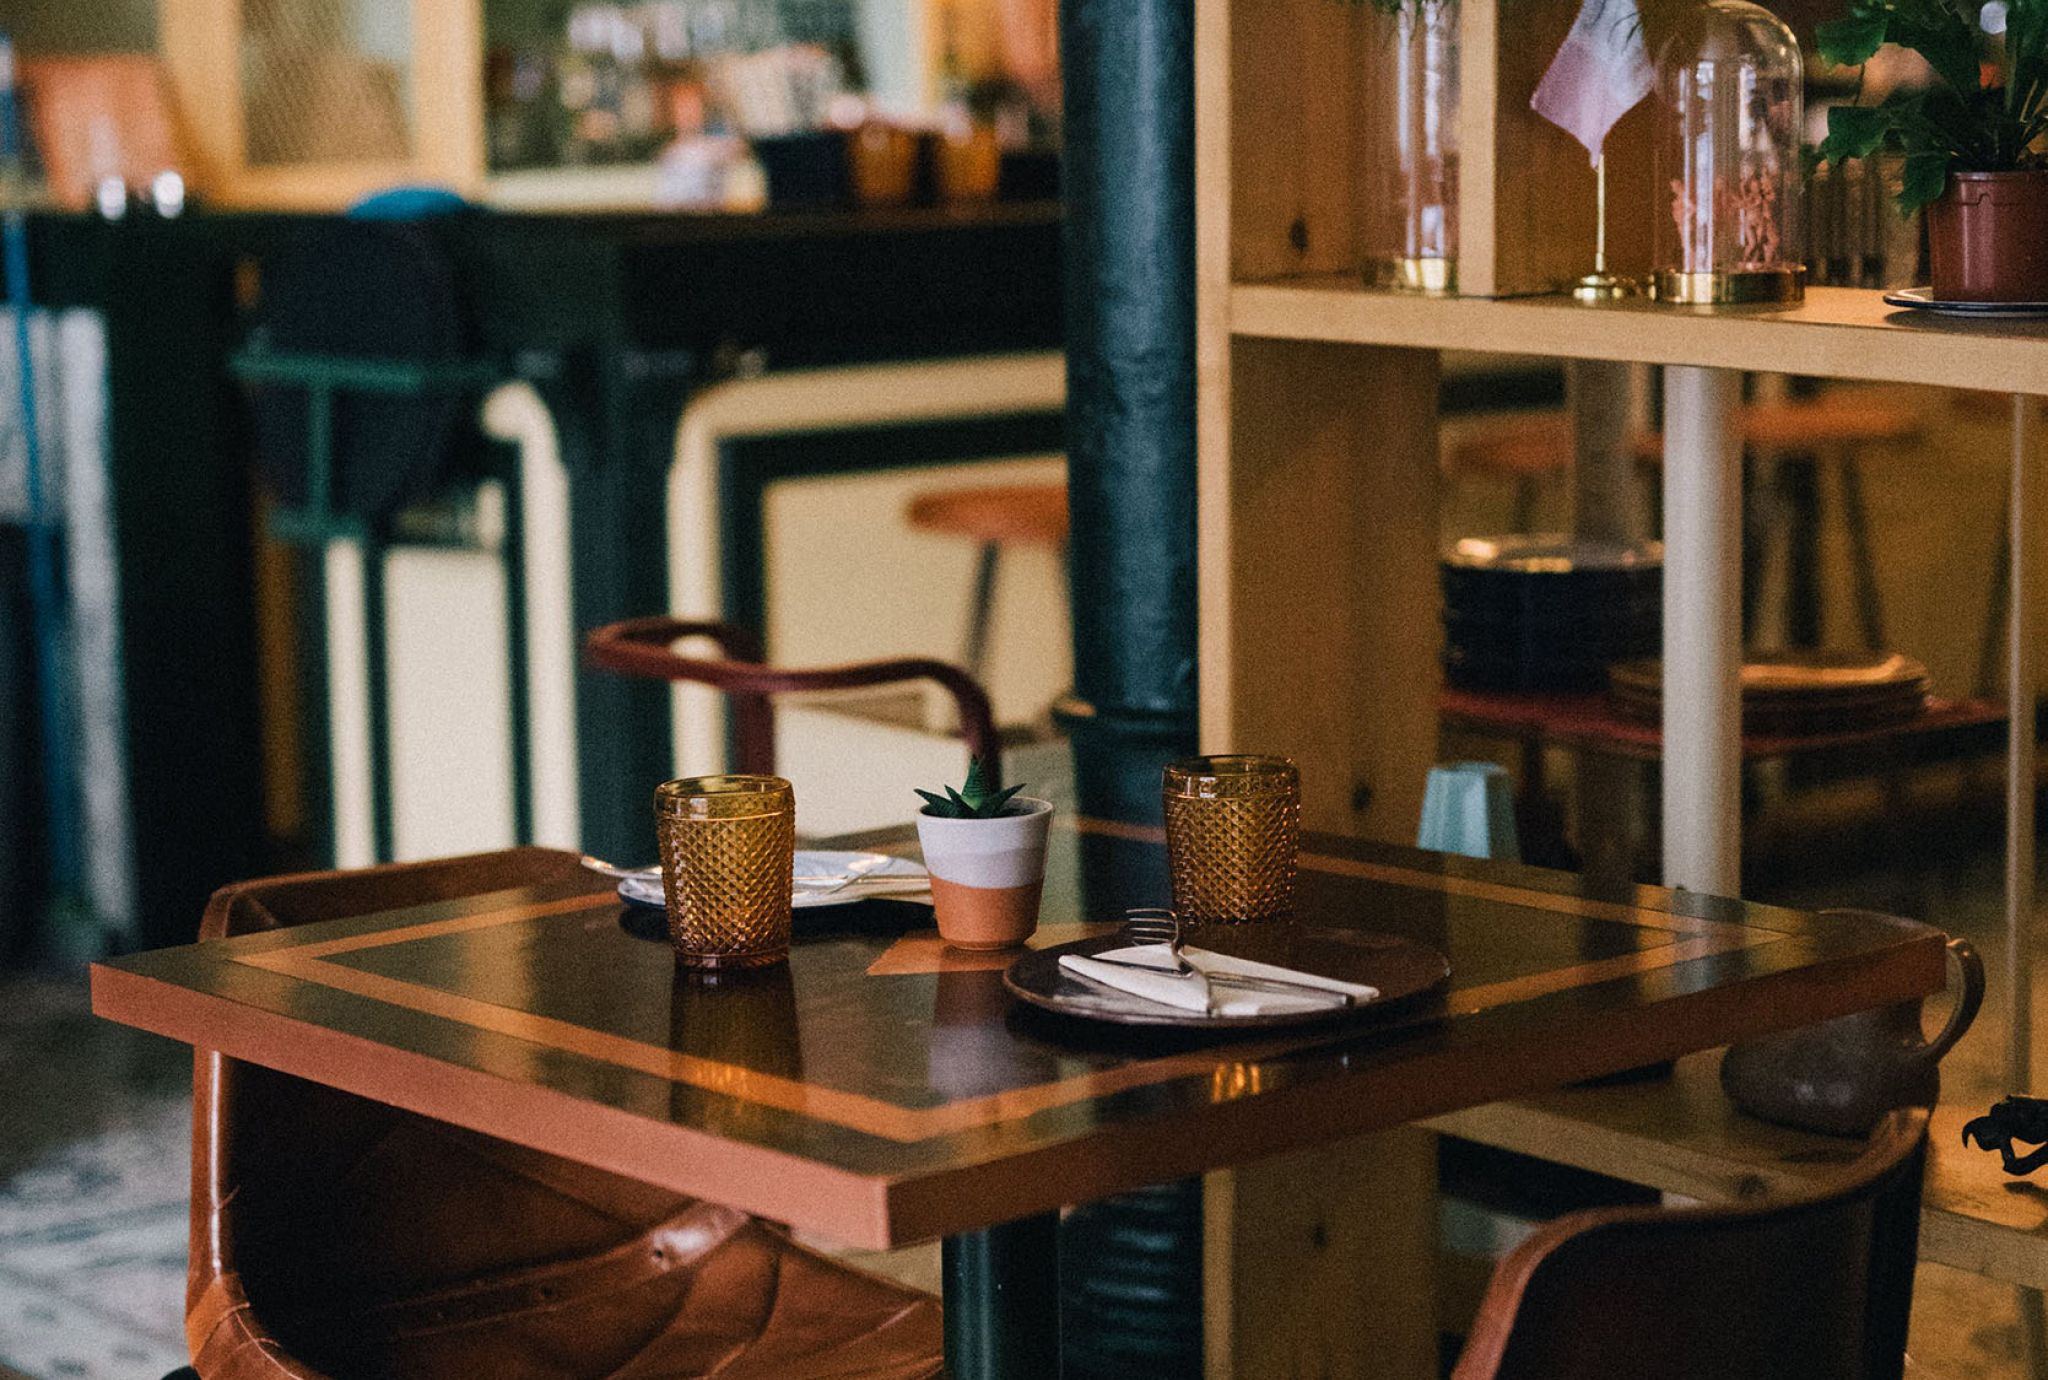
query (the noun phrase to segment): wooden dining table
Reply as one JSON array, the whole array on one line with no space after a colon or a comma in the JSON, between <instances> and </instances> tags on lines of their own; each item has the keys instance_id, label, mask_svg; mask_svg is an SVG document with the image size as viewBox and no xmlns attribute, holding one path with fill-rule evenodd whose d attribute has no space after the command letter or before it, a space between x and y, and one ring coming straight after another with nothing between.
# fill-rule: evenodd
<instances>
[{"instance_id":1,"label":"wooden dining table","mask_svg":"<svg viewBox=\"0 0 2048 1380\"><path fill-rule=\"evenodd\" d=\"M1426 998L1333 1026L1233 1039L1141 1032L1063 1018L1013 1001L1002 983L1009 956L958 952L940 942L925 906L882 900L800 911L787 965L712 979L678 972L658 912L622 907L605 880L525 889L126 956L94 966L93 1007L102 1016L669 1189L721 1202L856 1247L883 1248L944 1237L948 1365L961 1380L1056 1375L1058 1209L1150 1184L1227 1168L1940 990L1945 968L1941 935L1659 888L1602 886L1574 875L1321 835L1304 840L1296 918L1307 924L1405 935L1449 956L1449 984ZM1157 829L1084 819L1056 827L1038 946L1094 935L1128 906L1167 900L1163 844Z\"/></svg>"}]
</instances>

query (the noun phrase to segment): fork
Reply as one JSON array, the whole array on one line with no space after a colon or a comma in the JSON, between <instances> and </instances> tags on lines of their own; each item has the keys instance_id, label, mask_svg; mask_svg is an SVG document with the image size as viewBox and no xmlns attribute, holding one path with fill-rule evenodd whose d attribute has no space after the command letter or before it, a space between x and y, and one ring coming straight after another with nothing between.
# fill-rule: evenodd
<instances>
[{"instance_id":1,"label":"fork","mask_svg":"<svg viewBox=\"0 0 2048 1380\"><path fill-rule=\"evenodd\" d=\"M806 888L807 894L814 896L826 896L834 894L854 883L865 879L867 874L885 865L890 859L879 855L869 858L856 860L848 865L846 873L831 884L820 887Z\"/></svg>"},{"instance_id":2,"label":"fork","mask_svg":"<svg viewBox=\"0 0 2048 1380\"><path fill-rule=\"evenodd\" d=\"M1167 947L1173 966L1168 972L1177 976L1199 978L1203 984L1206 998L1204 1015L1215 1015L1214 979L1187 960L1181 952L1180 925L1176 913L1169 909L1156 907L1134 907L1126 910L1126 917L1120 926L1120 938L1135 946L1159 944ZM1153 972L1162 971L1155 965L1098 956L1094 960L1110 966Z\"/></svg>"},{"instance_id":3,"label":"fork","mask_svg":"<svg viewBox=\"0 0 2048 1380\"><path fill-rule=\"evenodd\" d=\"M1132 945L1165 945L1175 966L1164 970L1155 965L1092 955L1093 961L1116 967L1199 978L1211 989L1218 983L1252 989L1336 999L1330 1003L1334 1008L1354 1005L1357 999L1350 993L1310 984L1263 976L1212 971L1194 964L1183 955L1184 937L1176 912L1164 907L1137 907L1129 909L1120 927L1120 937Z\"/></svg>"}]
</instances>

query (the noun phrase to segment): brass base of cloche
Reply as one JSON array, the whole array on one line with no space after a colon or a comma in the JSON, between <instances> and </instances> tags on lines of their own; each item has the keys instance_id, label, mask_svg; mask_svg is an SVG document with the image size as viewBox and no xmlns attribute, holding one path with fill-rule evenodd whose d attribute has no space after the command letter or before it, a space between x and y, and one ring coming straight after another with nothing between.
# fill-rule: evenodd
<instances>
[{"instance_id":1,"label":"brass base of cloche","mask_svg":"<svg viewBox=\"0 0 2048 1380\"><path fill-rule=\"evenodd\" d=\"M1446 296L1456 292L1456 260L1437 257L1418 257L1404 256L1381 260L1374 266L1373 281L1375 286L1432 296Z\"/></svg>"},{"instance_id":2,"label":"brass base of cloche","mask_svg":"<svg viewBox=\"0 0 2048 1380\"><path fill-rule=\"evenodd\" d=\"M1652 281L1652 294L1658 301L1684 305L1795 304L1803 300L1806 271L1803 265L1764 268L1719 270L1700 272L1658 270Z\"/></svg>"}]
</instances>

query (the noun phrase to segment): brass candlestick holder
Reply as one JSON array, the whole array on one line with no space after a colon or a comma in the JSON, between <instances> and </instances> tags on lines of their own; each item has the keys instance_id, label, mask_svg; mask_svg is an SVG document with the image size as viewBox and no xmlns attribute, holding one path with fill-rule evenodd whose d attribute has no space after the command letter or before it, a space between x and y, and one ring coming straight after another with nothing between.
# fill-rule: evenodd
<instances>
[{"instance_id":1,"label":"brass candlestick holder","mask_svg":"<svg viewBox=\"0 0 2048 1380\"><path fill-rule=\"evenodd\" d=\"M1608 272L1606 239L1607 219L1607 192L1604 153L1594 166L1596 182L1596 227L1593 271L1574 281L1570 289L1571 298L1582 303L1600 303L1639 295L1641 289L1636 280Z\"/></svg>"}]
</instances>

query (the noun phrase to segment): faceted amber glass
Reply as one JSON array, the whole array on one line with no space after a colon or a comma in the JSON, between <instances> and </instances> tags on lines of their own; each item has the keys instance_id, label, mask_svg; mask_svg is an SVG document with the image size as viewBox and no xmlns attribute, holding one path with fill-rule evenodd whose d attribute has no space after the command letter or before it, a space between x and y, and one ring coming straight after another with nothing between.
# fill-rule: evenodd
<instances>
[{"instance_id":1,"label":"faceted amber glass","mask_svg":"<svg viewBox=\"0 0 2048 1380\"><path fill-rule=\"evenodd\" d=\"M1300 793L1298 769L1286 758L1233 755L1185 759L1166 767L1163 790L1167 845L1174 909L1188 923L1235 923L1267 919L1289 913L1293 906L1300 833Z\"/></svg>"},{"instance_id":2,"label":"faceted amber glass","mask_svg":"<svg viewBox=\"0 0 2048 1380\"><path fill-rule=\"evenodd\" d=\"M681 963L698 968L753 967L786 958L790 942L794 841L794 793L789 781L770 776L723 775L680 779L657 787L654 804L670 935Z\"/></svg>"}]
</instances>

